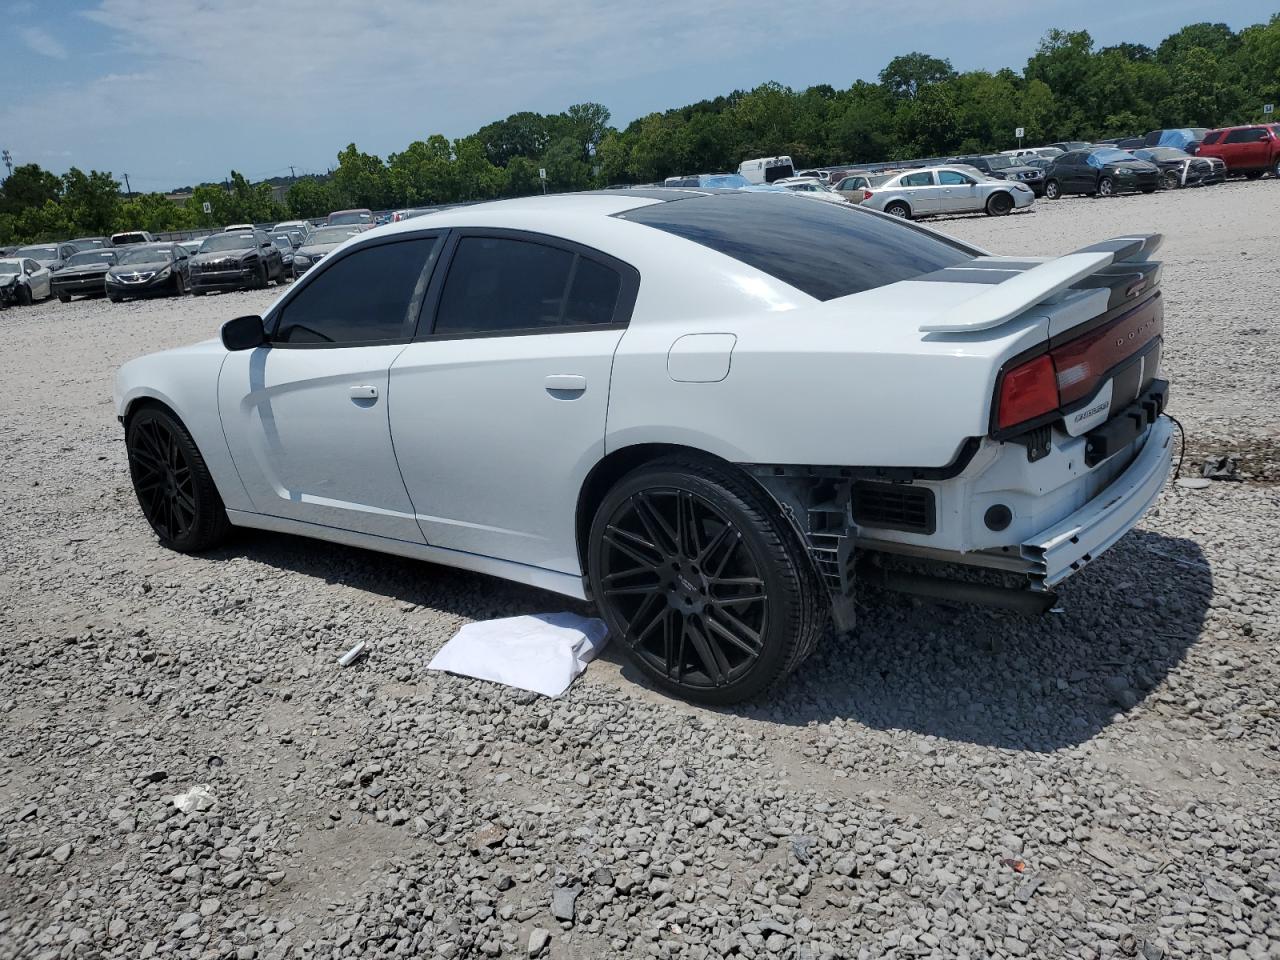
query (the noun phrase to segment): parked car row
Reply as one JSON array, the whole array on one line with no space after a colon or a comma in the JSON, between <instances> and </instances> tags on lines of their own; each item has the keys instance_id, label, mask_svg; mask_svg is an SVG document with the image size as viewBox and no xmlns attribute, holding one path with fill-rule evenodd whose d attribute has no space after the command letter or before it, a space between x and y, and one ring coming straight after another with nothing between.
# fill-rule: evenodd
<instances>
[{"instance_id":1,"label":"parked car row","mask_svg":"<svg viewBox=\"0 0 1280 960\"><path fill-rule=\"evenodd\" d=\"M147 231L126 231L109 236L83 237L56 243L37 244L0 252L0 306L23 305L55 296L64 303L78 296L105 296L114 301L153 295L203 295L213 290L245 289L289 282L344 240L373 226L373 215L367 210L349 210L330 213L329 220L341 225L316 228L307 220L282 221L266 231L251 224L234 224L211 236L179 241L158 241Z\"/></svg>"}]
</instances>

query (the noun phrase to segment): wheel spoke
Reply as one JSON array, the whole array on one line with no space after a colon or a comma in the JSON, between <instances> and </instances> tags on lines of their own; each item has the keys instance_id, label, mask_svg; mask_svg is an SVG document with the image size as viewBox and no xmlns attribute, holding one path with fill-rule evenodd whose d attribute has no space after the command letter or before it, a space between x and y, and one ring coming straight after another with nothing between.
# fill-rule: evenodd
<instances>
[{"instance_id":1,"label":"wheel spoke","mask_svg":"<svg viewBox=\"0 0 1280 960\"><path fill-rule=\"evenodd\" d=\"M662 619L665 612L671 608L662 606L660 595L656 592L650 594L640 605L630 620L627 627L629 634L633 635L635 643L639 645L647 638L654 628ZM658 607L656 613L649 612L656 606ZM641 623L645 624L642 629L636 629Z\"/></svg>"},{"instance_id":2,"label":"wheel spoke","mask_svg":"<svg viewBox=\"0 0 1280 960\"><path fill-rule=\"evenodd\" d=\"M714 581L721 576L741 541L741 535L737 529L726 523L718 534L707 544L699 558L699 562L705 574Z\"/></svg>"},{"instance_id":3,"label":"wheel spoke","mask_svg":"<svg viewBox=\"0 0 1280 960\"><path fill-rule=\"evenodd\" d=\"M694 500L691 494L680 492L676 498L676 541L679 551L684 557L695 558L701 553L701 538L698 533L698 521Z\"/></svg>"},{"instance_id":4,"label":"wheel spoke","mask_svg":"<svg viewBox=\"0 0 1280 960\"><path fill-rule=\"evenodd\" d=\"M727 610L717 609L714 616L707 617L706 622L708 629L752 656L757 656L761 651L762 640L758 632L749 627ZM720 623L721 618L728 623Z\"/></svg>"},{"instance_id":5,"label":"wheel spoke","mask_svg":"<svg viewBox=\"0 0 1280 960\"><path fill-rule=\"evenodd\" d=\"M633 562L652 568L657 565L643 556L620 537L629 536L634 540L636 538L617 527L610 525L606 530L603 536L604 541L615 549L629 557Z\"/></svg>"},{"instance_id":6,"label":"wheel spoke","mask_svg":"<svg viewBox=\"0 0 1280 960\"><path fill-rule=\"evenodd\" d=\"M721 661L721 653L718 647L707 634L703 632L693 617L685 618L684 630L702 663L707 674L717 686L725 682L727 670L725 666Z\"/></svg>"},{"instance_id":7,"label":"wheel spoke","mask_svg":"<svg viewBox=\"0 0 1280 960\"><path fill-rule=\"evenodd\" d=\"M658 548L663 555L668 557L679 553L679 540L675 531L657 509L646 494L637 494L635 498L635 512Z\"/></svg>"}]
</instances>

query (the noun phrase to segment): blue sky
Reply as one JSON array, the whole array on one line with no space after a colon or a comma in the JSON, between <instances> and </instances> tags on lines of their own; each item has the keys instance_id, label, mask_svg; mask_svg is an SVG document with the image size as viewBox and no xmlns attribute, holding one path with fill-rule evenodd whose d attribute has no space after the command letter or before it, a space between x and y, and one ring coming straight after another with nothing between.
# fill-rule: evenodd
<instances>
[{"instance_id":1,"label":"blue sky","mask_svg":"<svg viewBox=\"0 0 1280 960\"><path fill-rule=\"evenodd\" d=\"M950 59L957 69L1022 67L1049 26L1089 30L1100 46L1127 40L1154 45L1173 28L1210 17L1237 28L1268 19L1275 7L1257 0L1234 0L1215 9L1196 0L1119 4L1104 0L990 0L982 4L939 4L931 0L839 0L788 6L775 0L649 0L639 5L606 0L484 0L480 3L383 0L339 4L331 0L43 0L0 0L7 29L0 71L0 145L12 151L15 163L36 162L58 173L72 165L129 174L134 190L156 190L223 177L232 167L253 178L324 170L347 142L384 156L434 132L455 138L516 111L557 112L572 103L591 99L608 105L618 127L639 115L773 80L796 87L826 82L838 87L875 76L892 56L916 49Z\"/></svg>"}]
</instances>

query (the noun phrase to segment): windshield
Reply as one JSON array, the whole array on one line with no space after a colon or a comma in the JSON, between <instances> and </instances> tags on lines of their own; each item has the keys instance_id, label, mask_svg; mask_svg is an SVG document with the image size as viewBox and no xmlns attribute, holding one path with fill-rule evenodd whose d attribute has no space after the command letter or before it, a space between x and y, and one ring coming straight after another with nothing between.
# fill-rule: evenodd
<instances>
[{"instance_id":1,"label":"windshield","mask_svg":"<svg viewBox=\"0 0 1280 960\"><path fill-rule=\"evenodd\" d=\"M366 211L353 211L340 213L331 214L329 218L329 224L334 225L357 224L368 223L372 221L372 214Z\"/></svg>"},{"instance_id":2,"label":"windshield","mask_svg":"<svg viewBox=\"0 0 1280 960\"><path fill-rule=\"evenodd\" d=\"M103 240L94 238L82 238L71 241L80 250L84 251L102 248L106 245Z\"/></svg>"},{"instance_id":3,"label":"windshield","mask_svg":"<svg viewBox=\"0 0 1280 960\"><path fill-rule=\"evenodd\" d=\"M74 254L66 263L67 267L103 263L111 264L116 262L116 252L109 250L95 250Z\"/></svg>"},{"instance_id":4,"label":"windshield","mask_svg":"<svg viewBox=\"0 0 1280 960\"><path fill-rule=\"evenodd\" d=\"M1016 162L1012 158L1005 156L992 156L986 158L987 164L990 169L1002 169L1015 166Z\"/></svg>"},{"instance_id":5,"label":"windshield","mask_svg":"<svg viewBox=\"0 0 1280 960\"><path fill-rule=\"evenodd\" d=\"M0 261L0 275L16 275L21 272L21 267L20 263L11 261Z\"/></svg>"},{"instance_id":6,"label":"windshield","mask_svg":"<svg viewBox=\"0 0 1280 960\"><path fill-rule=\"evenodd\" d=\"M707 175L701 178L703 187L718 188L738 188L751 185L749 181L740 174L730 173L728 174Z\"/></svg>"},{"instance_id":7,"label":"windshield","mask_svg":"<svg viewBox=\"0 0 1280 960\"><path fill-rule=\"evenodd\" d=\"M172 250L168 246L160 247L145 245L122 252L116 262L120 265L163 262L172 259Z\"/></svg>"},{"instance_id":8,"label":"windshield","mask_svg":"<svg viewBox=\"0 0 1280 960\"><path fill-rule=\"evenodd\" d=\"M211 236L204 241L200 248L200 253L247 249L255 246L254 235L246 233L235 233L231 234L219 234Z\"/></svg>"},{"instance_id":9,"label":"windshield","mask_svg":"<svg viewBox=\"0 0 1280 960\"><path fill-rule=\"evenodd\" d=\"M291 251L293 247L292 239L287 235L280 234L272 237L273 244L282 250Z\"/></svg>"},{"instance_id":10,"label":"windshield","mask_svg":"<svg viewBox=\"0 0 1280 960\"><path fill-rule=\"evenodd\" d=\"M328 245L337 244L352 236L358 236L360 231L338 226L340 227L321 227L312 234L308 245Z\"/></svg>"},{"instance_id":11,"label":"windshield","mask_svg":"<svg viewBox=\"0 0 1280 960\"><path fill-rule=\"evenodd\" d=\"M1131 161L1135 159L1131 154L1123 150L1112 148L1095 150L1090 156L1091 163L1095 161L1098 164L1122 161Z\"/></svg>"},{"instance_id":12,"label":"windshield","mask_svg":"<svg viewBox=\"0 0 1280 960\"><path fill-rule=\"evenodd\" d=\"M57 259L57 250L56 246L29 246L20 248L14 254L15 257L27 257L38 260L43 259Z\"/></svg>"}]
</instances>

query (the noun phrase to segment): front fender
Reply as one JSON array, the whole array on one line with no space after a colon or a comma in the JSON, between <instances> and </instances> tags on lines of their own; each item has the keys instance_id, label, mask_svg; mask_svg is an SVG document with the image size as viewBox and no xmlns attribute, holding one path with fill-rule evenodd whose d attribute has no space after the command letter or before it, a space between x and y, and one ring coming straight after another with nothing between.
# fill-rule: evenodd
<instances>
[{"instance_id":1,"label":"front fender","mask_svg":"<svg viewBox=\"0 0 1280 960\"><path fill-rule=\"evenodd\" d=\"M123 420L141 401L150 400L162 403L174 413L187 429L206 463L227 508L241 510L253 509L237 471L224 436L217 404L217 385L226 352L220 341L212 340L191 346L140 357L125 364L117 371L113 392L116 413Z\"/></svg>"}]
</instances>

